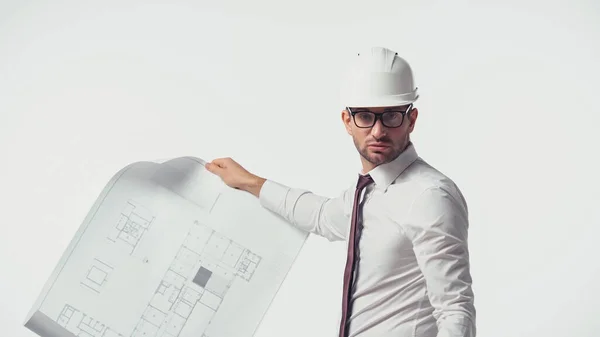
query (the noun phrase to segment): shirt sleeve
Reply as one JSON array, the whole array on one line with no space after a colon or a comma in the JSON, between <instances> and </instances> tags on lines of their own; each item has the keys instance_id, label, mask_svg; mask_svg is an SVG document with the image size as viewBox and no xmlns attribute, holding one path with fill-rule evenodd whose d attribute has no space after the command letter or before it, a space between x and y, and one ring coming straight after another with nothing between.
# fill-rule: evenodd
<instances>
[{"instance_id":1,"label":"shirt sleeve","mask_svg":"<svg viewBox=\"0 0 600 337\"><path fill-rule=\"evenodd\" d=\"M476 335L474 296L470 268L468 242L468 212L466 203L457 188L452 195L447 189L440 187L434 187L426 190L417 198L412 206L405 229L412 241L415 255L426 281L429 299L434 308L434 316L438 323L438 332L437 337L475 337Z\"/></svg>"},{"instance_id":2,"label":"shirt sleeve","mask_svg":"<svg viewBox=\"0 0 600 337\"><path fill-rule=\"evenodd\" d=\"M345 240L348 232L349 226L350 213L347 207L349 190L345 190L340 196L333 198L317 195L307 190L292 188L267 179L263 185L259 194L259 200L261 205L267 209L277 214L293 225L303 230L323 237L331 241L338 241Z\"/></svg>"}]
</instances>

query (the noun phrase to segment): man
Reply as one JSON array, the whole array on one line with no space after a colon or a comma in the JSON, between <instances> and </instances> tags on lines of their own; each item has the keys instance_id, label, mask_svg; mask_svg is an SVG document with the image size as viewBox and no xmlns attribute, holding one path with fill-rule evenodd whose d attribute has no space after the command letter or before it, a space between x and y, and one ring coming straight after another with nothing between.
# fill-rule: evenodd
<instances>
[{"instance_id":1,"label":"man","mask_svg":"<svg viewBox=\"0 0 600 337\"><path fill-rule=\"evenodd\" d=\"M333 241L344 240L348 241L348 256L344 281L340 336L369 337L475 337L475 311L467 241L468 233L468 214L466 202L454 182L419 157L410 138L419 112L413 105L418 97L410 65L393 51L385 48L372 48L358 55L344 84L343 98L346 108L342 112L342 121L360 156L362 167L358 181L336 198L321 197L309 191L288 187L250 173L229 157L217 159L206 165L207 170L218 175L228 186L246 191L256 196L264 207L280 215L297 227Z\"/></svg>"}]
</instances>

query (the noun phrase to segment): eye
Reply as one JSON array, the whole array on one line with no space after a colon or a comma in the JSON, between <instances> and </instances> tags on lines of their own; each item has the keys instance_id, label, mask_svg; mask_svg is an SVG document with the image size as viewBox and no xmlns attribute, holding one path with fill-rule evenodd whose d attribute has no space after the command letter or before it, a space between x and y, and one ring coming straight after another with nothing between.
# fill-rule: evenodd
<instances>
[{"instance_id":1,"label":"eye","mask_svg":"<svg viewBox=\"0 0 600 337\"><path fill-rule=\"evenodd\" d=\"M391 121L399 119L403 116L402 115L400 112L386 112L383 117L387 120Z\"/></svg>"},{"instance_id":2,"label":"eye","mask_svg":"<svg viewBox=\"0 0 600 337\"><path fill-rule=\"evenodd\" d=\"M362 120L368 120L372 119L372 115L370 113L366 112L358 112L355 116Z\"/></svg>"}]
</instances>

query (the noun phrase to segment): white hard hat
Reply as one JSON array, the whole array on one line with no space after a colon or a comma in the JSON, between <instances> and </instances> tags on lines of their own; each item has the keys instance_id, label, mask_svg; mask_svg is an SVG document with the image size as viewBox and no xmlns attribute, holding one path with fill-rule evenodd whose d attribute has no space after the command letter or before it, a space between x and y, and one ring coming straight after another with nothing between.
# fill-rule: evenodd
<instances>
[{"instance_id":1,"label":"white hard hat","mask_svg":"<svg viewBox=\"0 0 600 337\"><path fill-rule=\"evenodd\" d=\"M342 83L341 94L343 107L383 107L407 105L413 103L418 99L417 88L415 84L412 70L407 61L398 56L397 52L381 47L373 47L359 53L354 58Z\"/></svg>"}]
</instances>

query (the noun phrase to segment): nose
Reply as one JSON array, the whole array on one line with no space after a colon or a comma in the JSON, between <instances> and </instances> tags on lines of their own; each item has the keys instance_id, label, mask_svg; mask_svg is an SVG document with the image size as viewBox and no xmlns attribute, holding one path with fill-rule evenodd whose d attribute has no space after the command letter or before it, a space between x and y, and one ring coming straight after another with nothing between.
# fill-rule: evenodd
<instances>
[{"instance_id":1,"label":"nose","mask_svg":"<svg viewBox=\"0 0 600 337\"><path fill-rule=\"evenodd\" d=\"M371 134L374 138L379 139L383 138L384 137L386 133L386 129L383 125L380 120L377 120L376 122L371 129Z\"/></svg>"}]
</instances>

